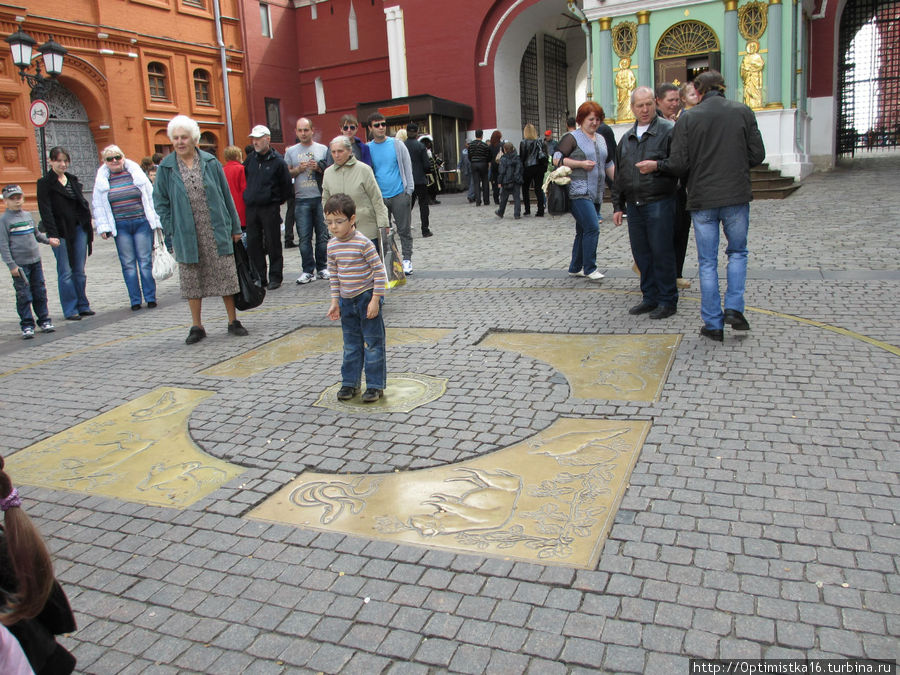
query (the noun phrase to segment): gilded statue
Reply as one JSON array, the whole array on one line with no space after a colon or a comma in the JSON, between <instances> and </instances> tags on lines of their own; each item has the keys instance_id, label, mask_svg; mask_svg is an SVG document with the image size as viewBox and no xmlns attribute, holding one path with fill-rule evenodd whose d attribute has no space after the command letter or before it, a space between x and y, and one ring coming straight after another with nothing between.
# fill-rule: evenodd
<instances>
[{"instance_id":1,"label":"gilded statue","mask_svg":"<svg viewBox=\"0 0 900 675\"><path fill-rule=\"evenodd\" d=\"M636 85L636 79L634 74L631 69L631 58L625 57L620 59L618 72L615 78L615 84L617 91L617 111L616 118L617 122L630 121L634 119L631 107L630 96Z\"/></svg>"},{"instance_id":2,"label":"gilded statue","mask_svg":"<svg viewBox=\"0 0 900 675\"><path fill-rule=\"evenodd\" d=\"M762 84L762 73L764 66L764 60L759 53L759 42L752 40L747 43L746 54L741 61L740 74L743 84L743 103L752 108L759 108L763 107Z\"/></svg>"}]
</instances>

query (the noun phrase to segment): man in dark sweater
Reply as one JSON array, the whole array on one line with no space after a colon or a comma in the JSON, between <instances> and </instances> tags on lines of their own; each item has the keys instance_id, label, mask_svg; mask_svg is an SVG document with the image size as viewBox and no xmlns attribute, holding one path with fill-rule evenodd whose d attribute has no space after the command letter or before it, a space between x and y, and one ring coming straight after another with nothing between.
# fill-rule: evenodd
<instances>
[{"instance_id":1,"label":"man in dark sweater","mask_svg":"<svg viewBox=\"0 0 900 675\"><path fill-rule=\"evenodd\" d=\"M476 206L490 205L489 163L491 159L489 146L483 140L483 130L475 130L475 139L467 144L469 160L471 165L472 179L475 183L475 190Z\"/></svg>"},{"instance_id":2,"label":"man in dark sweater","mask_svg":"<svg viewBox=\"0 0 900 675\"><path fill-rule=\"evenodd\" d=\"M261 124L252 129L250 136L254 150L253 154L248 156L245 165L247 184L245 190L247 249L252 264L270 291L281 287L283 279L283 261L280 206L292 196L291 178L287 165L281 155L270 146L271 135L269 129ZM269 261L268 270L266 260L267 253Z\"/></svg>"},{"instance_id":3,"label":"man in dark sweater","mask_svg":"<svg viewBox=\"0 0 900 675\"><path fill-rule=\"evenodd\" d=\"M414 183L414 190L412 203L413 207L418 199L420 214L422 237L429 237L433 234L430 229L429 220L430 213L429 204L429 196L427 188L426 168L430 161L426 147L417 139L419 128L417 123L409 122L406 128L408 137L405 143L410 156Z\"/></svg>"}]
</instances>

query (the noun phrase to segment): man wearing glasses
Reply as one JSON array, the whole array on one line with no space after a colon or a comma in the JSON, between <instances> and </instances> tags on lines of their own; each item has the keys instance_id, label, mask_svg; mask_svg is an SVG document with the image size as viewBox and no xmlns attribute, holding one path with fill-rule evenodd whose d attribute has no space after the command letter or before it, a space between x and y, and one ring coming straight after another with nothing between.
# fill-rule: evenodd
<instances>
[{"instance_id":1,"label":"man wearing glasses","mask_svg":"<svg viewBox=\"0 0 900 675\"><path fill-rule=\"evenodd\" d=\"M356 135L359 124L356 118L350 114L346 114L341 117L340 123L342 134L351 140L352 150L355 157L371 167L372 163L371 157L369 149L364 141ZM325 168L333 164L334 160L329 152L326 157Z\"/></svg>"},{"instance_id":2,"label":"man wearing glasses","mask_svg":"<svg viewBox=\"0 0 900 675\"><path fill-rule=\"evenodd\" d=\"M415 188L409 152L405 144L387 136L386 119L381 113L375 112L368 117L368 123L374 139L368 144L372 159L372 166L384 203L395 223L401 240L402 263L404 273L408 275L412 273L411 257L413 248L410 224L411 218L411 195Z\"/></svg>"}]
</instances>

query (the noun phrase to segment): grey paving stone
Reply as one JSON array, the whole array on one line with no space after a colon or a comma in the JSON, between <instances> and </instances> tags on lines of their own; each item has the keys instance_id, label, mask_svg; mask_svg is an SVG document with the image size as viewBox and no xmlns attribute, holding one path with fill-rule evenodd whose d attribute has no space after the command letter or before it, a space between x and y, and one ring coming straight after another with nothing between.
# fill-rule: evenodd
<instances>
[{"instance_id":1,"label":"grey paving stone","mask_svg":"<svg viewBox=\"0 0 900 675\"><path fill-rule=\"evenodd\" d=\"M459 645L454 641L433 637L423 641L416 653L414 658L418 661L435 666L446 667L450 664Z\"/></svg>"}]
</instances>

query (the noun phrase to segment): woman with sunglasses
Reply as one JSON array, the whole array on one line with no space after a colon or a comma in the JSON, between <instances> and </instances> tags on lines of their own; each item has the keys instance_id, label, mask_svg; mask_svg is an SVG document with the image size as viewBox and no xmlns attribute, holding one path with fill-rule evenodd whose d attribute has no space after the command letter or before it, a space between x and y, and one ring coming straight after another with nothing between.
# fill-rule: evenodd
<instances>
[{"instance_id":1,"label":"woman with sunglasses","mask_svg":"<svg viewBox=\"0 0 900 675\"><path fill-rule=\"evenodd\" d=\"M359 160L372 167L371 153L365 141L355 135L359 126L358 120L352 114L346 114L341 117L340 123L342 136L343 135L350 139L352 150L352 154ZM334 164L334 160L329 151L324 162L324 169Z\"/></svg>"},{"instance_id":2,"label":"woman with sunglasses","mask_svg":"<svg viewBox=\"0 0 900 675\"><path fill-rule=\"evenodd\" d=\"M140 310L142 306L142 296L148 308L156 308L156 284L152 274L153 231L162 227L153 205L153 188L150 179L136 162L125 158L123 151L116 145L109 145L102 152L103 162L97 171L92 198L95 229L103 239L114 238L132 311Z\"/></svg>"},{"instance_id":3,"label":"woman with sunglasses","mask_svg":"<svg viewBox=\"0 0 900 675\"><path fill-rule=\"evenodd\" d=\"M90 208L84 196L81 184L77 177L67 171L71 160L68 152L62 146L56 146L49 151L50 170L37 183L37 200L42 223L48 237L60 239L60 246L53 249L57 264L57 276L60 301L65 319L75 321L95 314L86 296L86 261L92 250L93 233Z\"/></svg>"}]
</instances>

